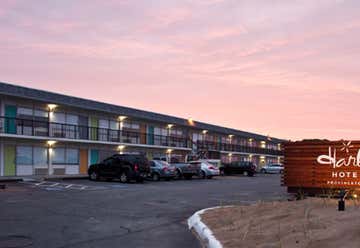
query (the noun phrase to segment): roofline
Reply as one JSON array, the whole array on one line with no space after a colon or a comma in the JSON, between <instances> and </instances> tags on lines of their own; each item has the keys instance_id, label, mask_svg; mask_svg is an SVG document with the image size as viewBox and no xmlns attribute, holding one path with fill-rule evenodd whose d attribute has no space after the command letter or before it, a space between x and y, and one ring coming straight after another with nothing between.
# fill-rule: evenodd
<instances>
[{"instance_id":1,"label":"roofline","mask_svg":"<svg viewBox=\"0 0 360 248\"><path fill-rule=\"evenodd\" d=\"M96 101L78 97L74 97L69 95L61 94L43 90L26 87L8 83L0 82L0 94L5 95L29 99L43 102L69 106L119 115L131 116L140 119L174 124L177 125L201 130L207 130L228 135L233 135L260 140L267 140L269 139L274 142L280 143L286 141L285 140L249 132L244 131L201 122L194 120L195 126L188 125L188 119L143 110Z\"/></svg>"}]
</instances>

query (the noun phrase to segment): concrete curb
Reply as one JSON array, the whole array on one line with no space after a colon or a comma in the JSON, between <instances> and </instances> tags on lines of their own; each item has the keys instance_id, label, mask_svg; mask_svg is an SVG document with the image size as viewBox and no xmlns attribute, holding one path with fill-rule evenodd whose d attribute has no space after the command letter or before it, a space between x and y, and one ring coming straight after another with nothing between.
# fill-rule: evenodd
<instances>
[{"instance_id":1,"label":"concrete curb","mask_svg":"<svg viewBox=\"0 0 360 248\"><path fill-rule=\"evenodd\" d=\"M205 247L212 248L220 248L224 247L222 245L216 238L213 234L211 230L201 221L201 215L205 213L206 211L220 208L224 208L219 206L217 207L209 208L198 211L194 214L188 219L188 226L190 230L194 230L201 240L205 246ZM225 207L229 207L231 206L227 206Z\"/></svg>"}]
</instances>

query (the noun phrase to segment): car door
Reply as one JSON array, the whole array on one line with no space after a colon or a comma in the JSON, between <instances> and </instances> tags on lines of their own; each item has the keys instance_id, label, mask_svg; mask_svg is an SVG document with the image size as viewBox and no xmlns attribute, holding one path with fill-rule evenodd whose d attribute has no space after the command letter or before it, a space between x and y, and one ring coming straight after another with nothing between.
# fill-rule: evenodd
<instances>
[{"instance_id":1,"label":"car door","mask_svg":"<svg viewBox=\"0 0 360 248\"><path fill-rule=\"evenodd\" d=\"M99 168L100 166L100 171L99 171L101 176L112 176L113 174L112 169L114 158L110 157L112 158L108 158L104 160L103 161L100 165Z\"/></svg>"}]
</instances>

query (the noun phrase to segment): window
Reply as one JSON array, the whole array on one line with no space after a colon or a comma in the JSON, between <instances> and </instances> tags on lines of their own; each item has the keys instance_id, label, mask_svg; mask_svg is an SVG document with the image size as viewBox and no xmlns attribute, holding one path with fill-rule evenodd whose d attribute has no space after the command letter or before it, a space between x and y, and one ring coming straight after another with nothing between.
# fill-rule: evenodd
<instances>
[{"instance_id":1,"label":"window","mask_svg":"<svg viewBox=\"0 0 360 248\"><path fill-rule=\"evenodd\" d=\"M123 123L123 127L125 128L134 129L139 129L140 127L140 125L136 123L133 123L124 121Z\"/></svg>"},{"instance_id":2,"label":"window","mask_svg":"<svg viewBox=\"0 0 360 248\"><path fill-rule=\"evenodd\" d=\"M79 164L79 151L78 149L64 148L56 148L54 149L53 150L52 159L52 163L55 164Z\"/></svg>"},{"instance_id":3,"label":"window","mask_svg":"<svg viewBox=\"0 0 360 248\"><path fill-rule=\"evenodd\" d=\"M33 110L34 109L30 108L19 107L17 111L18 116L19 115L23 115L32 116L33 114Z\"/></svg>"},{"instance_id":4,"label":"window","mask_svg":"<svg viewBox=\"0 0 360 248\"><path fill-rule=\"evenodd\" d=\"M54 148L52 154L52 163L55 164L65 164L65 149L63 148Z\"/></svg>"},{"instance_id":5,"label":"window","mask_svg":"<svg viewBox=\"0 0 360 248\"><path fill-rule=\"evenodd\" d=\"M48 164L48 149L44 147L34 147L33 151L34 159L33 157L34 165L44 165Z\"/></svg>"},{"instance_id":6,"label":"window","mask_svg":"<svg viewBox=\"0 0 360 248\"><path fill-rule=\"evenodd\" d=\"M66 149L66 164L78 164L79 162L79 153L78 149Z\"/></svg>"},{"instance_id":7,"label":"window","mask_svg":"<svg viewBox=\"0 0 360 248\"><path fill-rule=\"evenodd\" d=\"M16 150L16 164L21 165L32 165L33 163L33 154L32 147L30 146L18 146Z\"/></svg>"},{"instance_id":8,"label":"window","mask_svg":"<svg viewBox=\"0 0 360 248\"><path fill-rule=\"evenodd\" d=\"M57 123L64 123L66 122L65 115L64 113L56 113L56 112L52 114L52 120L50 121Z\"/></svg>"},{"instance_id":9,"label":"window","mask_svg":"<svg viewBox=\"0 0 360 248\"><path fill-rule=\"evenodd\" d=\"M34 112L34 116L37 117L48 118L48 112L43 110L35 109Z\"/></svg>"},{"instance_id":10,"label":"window","mask_svg":"<svg viewBox=\"0 0 360 248\"><path fill-rule=\"evenodd\" d=\"M115 121L110 121L110 129L116 130L119 129L119 123Z\"/></svg>"}]
</instances>

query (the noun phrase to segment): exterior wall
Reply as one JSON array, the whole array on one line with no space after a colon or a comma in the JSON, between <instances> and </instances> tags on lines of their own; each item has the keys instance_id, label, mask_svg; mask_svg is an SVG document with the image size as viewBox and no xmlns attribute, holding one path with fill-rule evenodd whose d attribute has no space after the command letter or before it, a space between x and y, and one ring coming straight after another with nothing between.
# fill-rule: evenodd
<instances>
[{"instance_id":1,"label":"exterior wall","mask_svg":"<svg viewBox=\"0 0 360 248\"><path fill-rule=\"evenodd\" d=\"M260 147L265 143L254 139L250 142L248 138L240 137L234 137L209 130L206 134L195 126L173 126L169 128L168 123L132 119L130 115L123 121L118 120L118 115L66 106L57 106L53 111L49 111L47 104L40 101L30 100L7 96L0 96L0 115L5 117L5 105L11 105L16 106L18 120L11 119L16 127L13 134L20 136L11 138L5 135L0 136L0 177L9 174L20 175L50 175L86 173L89 165L97 162L115 153L119 153L118 146L127 145L121 152L139 152L144 154L150 159L157 157L163 157L172 160L184 161L186 156L191 152L191 147L195 153L199 150L196 143L191 142L210 142L210 147L207 152L215 159L219 158L224 162L253 160L258 166L261 159L255 154L250 160L249 155L236 153L229 156L230 151L226 149L230 146L220 146L224 144L243 146ZM35 147L47 148L48 160L44 163L39 164L34 162L30 164L26 160L24 165L18 162L18 147L24 147L29 150L32 146L32 159L34 160ZM78 150L78 160L74 163L60 163L52 161L57 148L72 149ZM39 132L34 125L34 121L38 121L39 116L26 116L24 108L31 108L34 115L35 110L46 111L47 115L40 118L42 123L47 125L41 136L33 132ZM111 140L109 134L113 129L119 134L121 139ZM66 132L60 132L61 137L56 136L52 124L62 130L65 125ZM264 146L275 150L278 144L267 140ZM5 129L3 118L0 122L0 134L6 134ZM278 157L263 157L264 163L272 161ZM48 123L61 118L58 116L63 116L62 124ZM58 140L50 149L47 140ZM15 160L15 172L11 170L11 160ZM138 134L135 138L130 135L125 138L126 132ZM76 127L84 127L76 131L72 131ZM107 135L105 140L101 140L102 135ZM13 159L14 148L17 159ZM29 124L30 126L23 125L26 120ZM185 139L186 148L182 147ZM19 116L19 108L23 114ZM220 155L224 151L229 152Z\"/></svg>"}]
</instances>

